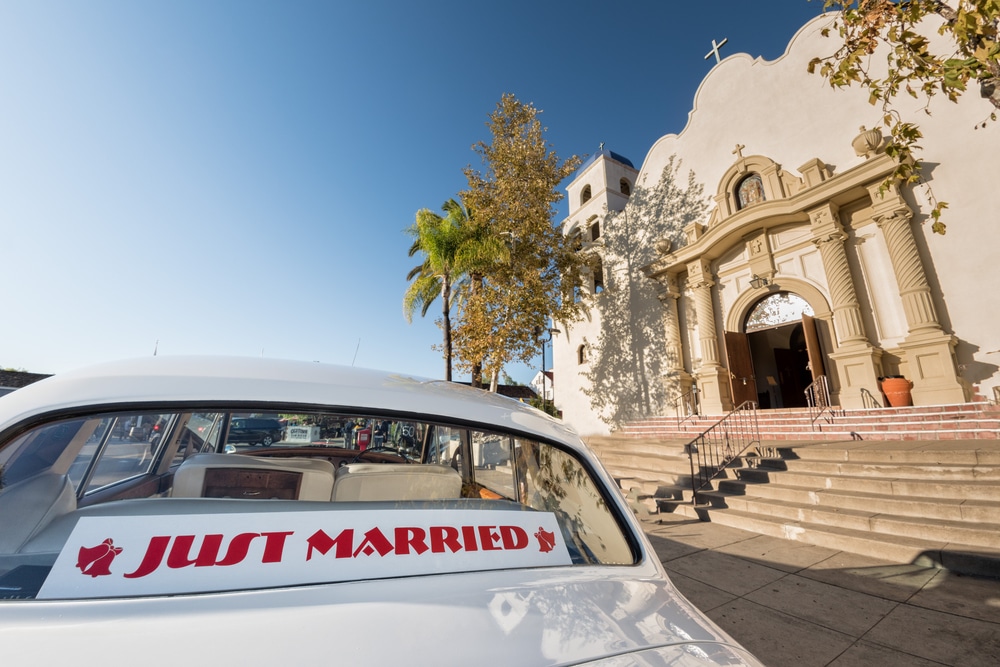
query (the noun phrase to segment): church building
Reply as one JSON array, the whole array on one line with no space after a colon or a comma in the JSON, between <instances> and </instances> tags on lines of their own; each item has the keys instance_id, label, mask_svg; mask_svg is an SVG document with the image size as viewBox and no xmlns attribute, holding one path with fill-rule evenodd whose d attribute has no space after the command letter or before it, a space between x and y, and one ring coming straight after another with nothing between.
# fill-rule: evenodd
<instances>
[{"instance_id":1,"label":"church building","mask_svg":"<svg viewBox=\"0 0 1000 667\"><path fill-rule=\"evenodd\" d=\"M957 104L936 96L926 116L918 100L900 100L898 108L921 127L922 181L897 188L882 187L896 165L884 151L881 111L860 88L834 89L819 75L806 72L811 58L835 51L835 38L819 34L833 19L819 16L799 30L782 56L771 62L736 53L715 66L699 86L686 127L655 142L638 169L629 159L603 148L583 165L567 188L569 211L564 227L590 256L592 309L583 322L554 324L562 331L553 338L554 399L566 420L584 435L610 432L626 421L692 411L721 416L748 400L765 409L805 407L811 399L848 409L887 405L886 379L902 379L913 405L954 404L1000 398L1000 126L984 122L994 109L971 88ZM929 213L936 201L945 201L946 235L932 233Z\"/></svg>"}]
</instances>

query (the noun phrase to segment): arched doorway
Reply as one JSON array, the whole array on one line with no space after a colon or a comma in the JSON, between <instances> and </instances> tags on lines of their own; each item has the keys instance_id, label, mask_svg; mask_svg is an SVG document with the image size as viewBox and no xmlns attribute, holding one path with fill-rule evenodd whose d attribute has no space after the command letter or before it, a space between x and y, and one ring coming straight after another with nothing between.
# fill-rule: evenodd
<instances>
[{"instance_id":1,"label":"arched doorway","mask_svg":"<svg viewBox=\"0 0 1000 667\"><path fill-rule=\"evenodd\" d=\"M792 292L780 291L768 295L761 299L749 310L740 332L726 332L726 344L734 406L751 399L762 409L803 407L807 406L805 390L817 377L824 374L823 356L813 319L813 310L807 301Z\"/></svg>"}]
</instances>

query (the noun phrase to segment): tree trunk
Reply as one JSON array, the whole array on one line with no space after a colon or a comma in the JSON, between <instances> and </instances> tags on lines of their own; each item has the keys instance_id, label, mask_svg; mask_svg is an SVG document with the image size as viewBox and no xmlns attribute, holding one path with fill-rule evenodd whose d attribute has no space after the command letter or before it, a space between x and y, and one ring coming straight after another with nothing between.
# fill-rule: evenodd
<instances>
[{"instance_id":1,"label":"tree trunk","mask_svg":"<svg viewBox=\"0 0 1000 667\"><path fill-rule=\"evenodd\" d=\"M477 361L472 365L471 374L471 386L475 388L482 388L482 370L483 368L482 361ZM481 274L473 273L471 283L471 298L475 297L482 285L483 277Z\"/></svg>"},{"instance_id":2,"label":"tree trunk","mask_svg":"<svg viewBox=\"0 0 1000 667\"><path fill-rule=\"evenodd\" d=\"M450 296L451 288L449 279L445 278L442 282L442 324L444 339L445 381L452 382L452 336L450 322Z\"/></svg>"}]
</instances>

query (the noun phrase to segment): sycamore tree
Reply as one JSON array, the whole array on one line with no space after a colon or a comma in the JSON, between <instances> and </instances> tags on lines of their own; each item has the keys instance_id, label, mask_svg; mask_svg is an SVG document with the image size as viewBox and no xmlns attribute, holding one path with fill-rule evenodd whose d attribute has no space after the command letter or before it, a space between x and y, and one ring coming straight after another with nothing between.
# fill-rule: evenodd
<instances>
[{"instance_id":1,"label":"sycamore tree","mask_svg":"<svg viewBox=\"0 0 1000 667\"><path fill-rule=\"evenodd\" d=\"M515 361L530 363L540 347L534 331L547 328L550 317L561 322L575 322L582 316L584 304L578 299L585 261L554 223L555 205L564 196L557 188L581 163L576 155L562 161L545 140L537 108L521 102L513 95L505 93L487 122L492 141L473 145L483 164L482 170L465 167L468 189L462 192L462 198L476 213L474 223L506 248L506 257L482 268L474 291L464 303L454 333L456 361L461 368L470 369L480 363L494 391L504 366Z\"/></svg>"},{"instance_id":2,"label":"sycamore tree","mask_svg":"<svg viewBox=\"0 0 1000 667\"><path fill-rule=\"evenodd\" d=\"M922 135L918 125L906 119L894 108L893 101L900 93L927 101L924 110L929 114L930 99L939 93L954 102L972 86L995 108L977 127L996 119L996 109L1000 109L1000 43L997 36L1000 23L1000 0L824 0L824 9L839 12L833 26L843 43L831 56L813 58L809 65L810 73L818 70L835 88L857 84L868 91L871 104L882 106L884 124L890 133L885 152L898 160L898 167L888 181L919 182L921 162L915 155ZM929 17L936 17L942 21L937 32L947 39L940 43L929 39L927 25L920 25ZM945 227L940 218L946 202L936 202L931 212L933 232L945 234ZM884 63L872 58L877 52L885 55ZM823 33L829 37L830 28Z\"/></svg>"}]
</instances>

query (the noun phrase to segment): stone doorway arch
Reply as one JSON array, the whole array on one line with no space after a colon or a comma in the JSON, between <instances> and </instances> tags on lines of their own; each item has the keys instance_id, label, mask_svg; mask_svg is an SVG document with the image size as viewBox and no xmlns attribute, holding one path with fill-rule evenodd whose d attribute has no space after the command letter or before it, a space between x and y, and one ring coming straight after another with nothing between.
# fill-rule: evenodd
<instances>
[{"instance_id":1,"label":"stone doorway arch","mask_svg":"<svg viewBox=\"0 0 1000 667\"><path fill-rule=\"evenodd\" d=\"M795 291L774 285L766 293L750 290L732 307L726 320L725 344L734 407L749 399L755 401L761 409L807 407L805 391L814 380L827 373L832 345L821 340L820 331L826 329L825 322L817 323L817 310L810 301ZM827 304L818 290L813 290L813 300L819 298L821 307Z\"/></svg>"}]
</instances>

